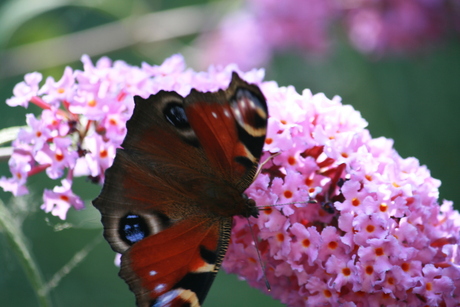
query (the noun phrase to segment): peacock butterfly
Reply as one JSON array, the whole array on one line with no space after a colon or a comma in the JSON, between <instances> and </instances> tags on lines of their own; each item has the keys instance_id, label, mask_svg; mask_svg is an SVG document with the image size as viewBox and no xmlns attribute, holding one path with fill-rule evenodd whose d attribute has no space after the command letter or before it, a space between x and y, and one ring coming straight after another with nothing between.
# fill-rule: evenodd
<instances>
[{"instance_id":1,"label":"peacock butterfly","mask_svg":"<svg viewBox=\"0 0 460 307\"><path fill-rule=\"evenodd\" d=\"M244 192L252 182L256 173L266 134L268 111L265 99L259 88L243 80L234 72L228 89L215 92L200 92L194 89L185 98L174 92L161 91L145 99L135 95L135 107L133 115L127 123L127 134L116 156L112 167L107 170L105 182L101 193L92 203L101 212L104 236L114 251L122 254L120 274L135 295L138 306L201 306L225 255L230 236L233 216L258 217L258 211L254 201L247 198Z\"/></svg>"}]
</instances>

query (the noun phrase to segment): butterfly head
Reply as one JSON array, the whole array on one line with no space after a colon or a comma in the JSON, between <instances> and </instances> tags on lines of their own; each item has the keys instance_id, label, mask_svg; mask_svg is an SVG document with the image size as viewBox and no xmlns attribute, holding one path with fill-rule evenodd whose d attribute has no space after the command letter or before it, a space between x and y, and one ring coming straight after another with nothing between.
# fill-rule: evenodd
<instances>
[{"instance_id":1,"label":"butterfly head","mask_svg":"<svg viewBox=\"0 0 460 307\"><path fill-rule=\"evenodd\" d=\"M249 198L248 197L247 195L243 193L243 198L245 199L246 209L247 209L245 213L244 217L249 217L251 216L257 218L259 215L259 210L256 205L256 203L253 199Z\"/></svg>"}]
</instances>

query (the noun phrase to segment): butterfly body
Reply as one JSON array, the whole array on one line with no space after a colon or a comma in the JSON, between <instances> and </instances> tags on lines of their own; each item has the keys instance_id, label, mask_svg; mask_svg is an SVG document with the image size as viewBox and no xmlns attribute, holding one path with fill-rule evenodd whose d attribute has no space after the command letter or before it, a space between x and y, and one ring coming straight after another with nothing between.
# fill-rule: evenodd
<instances>
[{"instance_id":1,"label":"butterfly body","mask_svg":"<svg viewBox=\"0 0 460 307\"><path fill-rule=\"evenodd\" d=\"M228 89L204 93L193 90L188 96L183 97L174 92L162 91L146 99L136 96L133 116L127 123L128 132L111 168L106 171L106 179L101 194L93 203L101 211L105 237L114 250L122 254L120 274L135 294L138 306L201 306L204 299L224 257L229 240L233 216L257 216L258 212L254 202L245 196L244 192L254 179L265 138L268 113L265 100L259 88L242 80L234 73Z\"/></svg>"}]
</instances>

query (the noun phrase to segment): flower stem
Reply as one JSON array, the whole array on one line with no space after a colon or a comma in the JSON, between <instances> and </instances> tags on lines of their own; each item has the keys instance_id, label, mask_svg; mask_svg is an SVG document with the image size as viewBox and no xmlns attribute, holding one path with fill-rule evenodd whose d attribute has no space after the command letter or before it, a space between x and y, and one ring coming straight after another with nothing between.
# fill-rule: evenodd
<instances>
[{"instance_id":1,"label":"flower stem","mask_svg":"<svg viewBox=\"0 0 460 307\"><path fill-rule=\"evenodd\" d=\"M101 242L103 237L101 233L89 243L82 249L73 256L71 260L58 271L54 275L46 284L43 288L43 292L47 293L58 285L65 276L84 260L87 256L94 248L97 245Z\"/></svg>"},{"instance_id":2,"label":"flower stem","mask_svg":"<svg viewBox=\"0 0 460 307\"><path fill-rule=\"evenodd\" d=\"M44 282L40 271L28 248L23 234L19 224L14 222L16 221L2 201L0 199L0 226L4 231L10 245L20 261L29 280L37 296L40 307L46 307L51 306L51 302L44 290Z\"/></svg>"},{"instance_id":3,"label":"flower stem","mask_svg":"<svg viewBox=\"0 0 460 307\"><path fill-rule=\"evenodd\" d=\"M27 128L27 126L14 126L16 127L12 127L1 129L0 132L0 145L5 145L3 144L9 143L17 138L17 136L20 130L24 128Z\"/></svg>"}]
</instances>

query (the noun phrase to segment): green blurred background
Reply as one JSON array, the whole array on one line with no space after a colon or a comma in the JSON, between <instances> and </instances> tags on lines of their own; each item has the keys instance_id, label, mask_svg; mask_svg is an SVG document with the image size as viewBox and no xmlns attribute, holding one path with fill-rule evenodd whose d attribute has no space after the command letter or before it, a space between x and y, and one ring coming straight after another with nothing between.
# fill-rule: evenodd
<instances>
[{"instance_id":1,"label":"green blurred background","mask_svg":"<svg viewBox=\"0 0 460 307\"><path fill-rule=\"evenodd\" d=\"M145 1L101 0L96 1L48 0L2 0L0 7L0 128L24 125L26 113L40 111L32 105L27 111L20 107L11 108L2 102L11 97L14 85L22 80L25 73L38 70L45 76L61 77L65 65L81 69L80 56L85 52L95 60L104 55L138 66L143 61L158 65L167 57L178 52L183 53L190 67L200 69L195 56L201 51L192 46L197 33L213 28L224 15L239 4L234 1L191 1L181 0ZM339 38L335 43L335 50L328 58L310 61L295 53L278 54L267 67L267 80L276 80L281 85L294 85L300 93L305 88L310 88L313 93L324 92L328 97L341 96L344 103L353 105L369 123L369 129L374 137L384 136L395 140L395 147L402 157L414 156L429 168L434 178L441 179L440 198L460 202L457 191L460 169L460 159L457 159L460 148L459 128L460 100L460 41L454 38L443 42L434 50L404 57L388 57L377 61L358 53L343 39ZM68 273L64 275L50 293L52 306L133 306L133 296L123 281L117 277L118 270L113 264L114 254L105 241L100 240L102 231L99 221L99 215L88 202L98 195L100 188L82 179L76 181L75 192L87 200L88 209L83 212L69 211L69 219L64 222L39 210L43 188L52 188L54 183L41 174L30 179L31 196L15 199L8 193L0 192L0 198L8 204L15 221L21 226L30 249L43 274L44 280L48 281L79 252L88 254ZM0 232L0 306L38 306L35 295L22 267L5 236ZM282 306L278 303L231 275L220 272L206 300L206 306ZM6 161L0 161L0 176L10 176Z\"/></svg>"}]
</instances>

